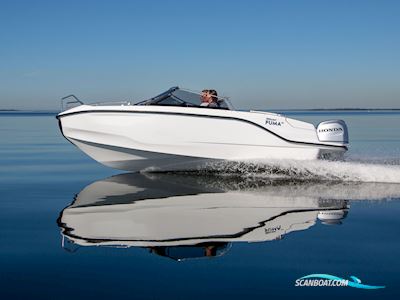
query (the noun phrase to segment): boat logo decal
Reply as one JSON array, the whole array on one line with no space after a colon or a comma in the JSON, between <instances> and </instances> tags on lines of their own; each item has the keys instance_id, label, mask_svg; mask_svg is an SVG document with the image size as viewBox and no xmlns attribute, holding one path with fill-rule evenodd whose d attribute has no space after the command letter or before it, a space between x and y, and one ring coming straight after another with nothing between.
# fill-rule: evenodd
<instances>
[{"instance_id":1,"label":"boat logo decal","mask_svg":"<svg viewBox=\"0 0 400 300\"><path fill-rule=\"evenodd\" d=\"M275 233L276 232L280 230L281 230L281 225L278 225L278 226L267 228L265 228L265 234Z\"/></svg>"},{"instance_id":2,"label":"boat logo decal","mask_svg":"<svg viewBox=\"0 0 400 300\"><path fill-rule=\"evenodd\" d=\"M267 125L278 126L282 126L284 122L283 121L279 121L275 119L271 118L266 118L265 124Z\"/></svg>"}]
</instances>

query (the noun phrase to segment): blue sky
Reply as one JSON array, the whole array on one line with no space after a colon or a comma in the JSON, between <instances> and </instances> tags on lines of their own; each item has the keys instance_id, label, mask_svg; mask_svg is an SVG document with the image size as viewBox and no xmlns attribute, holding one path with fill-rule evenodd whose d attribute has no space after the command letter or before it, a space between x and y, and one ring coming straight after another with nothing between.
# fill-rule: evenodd
<instances>
[{"instance_id":1,"label":"blue sky","mask_svg":"<svg viewBox=\"0 0 400 300\"><path fill-rule=\"evenodd\" d=\"M400 107L400 1L330 1L324 0L312 1L290 0L264 1L74 1L0 1L0 108L35 109L58 109L60 97L72 93L87 101L126 100L141 100L176 85L197 90L212 88L231 98L237 108L246 109L364 107Z\"/></svg>"}]
</instances>

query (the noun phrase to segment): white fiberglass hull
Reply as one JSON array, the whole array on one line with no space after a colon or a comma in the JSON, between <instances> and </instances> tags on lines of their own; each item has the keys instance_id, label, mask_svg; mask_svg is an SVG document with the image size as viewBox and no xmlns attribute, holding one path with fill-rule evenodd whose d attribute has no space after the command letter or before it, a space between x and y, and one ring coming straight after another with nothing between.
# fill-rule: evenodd
<instances>
[{"instance_id":1,"label":"white fiberglass hull","mask_svg":"<svg viewBox=\"0 0 400 300\"><path fill-rule=\"evenodd\" d=\"M280 159L288 159L311 160L320 158L326 155L338 157L347 150L345 144L320 142L315 127L311 124L287 118L276 114L259 112L246 112L183 107L139 106L95 106L83 105L59 114L60 127L64 136L84 152L102 164L113 168L130 171L153 170L191 170L201 168L218 161L254 161Z\"/></svg>"}]
</instances>

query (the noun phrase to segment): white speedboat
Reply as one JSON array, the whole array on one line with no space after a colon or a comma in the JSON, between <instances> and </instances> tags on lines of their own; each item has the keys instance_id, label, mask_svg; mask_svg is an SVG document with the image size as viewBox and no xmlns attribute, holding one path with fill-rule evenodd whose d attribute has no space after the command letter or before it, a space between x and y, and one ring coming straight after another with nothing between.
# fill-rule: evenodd
<instances>
[{"instance_id":1,"label":"white speedboat","mask_svg":"<svg viewBox=\"0 0 400 300\"><path fill-rule=\"evenodd\" d=\"M156 97L134 104L128 102L107 104L108 103L85 104L76 98L68 103L77 102L79 105L63 111L57 115L61 131L64 137L94 159L107 166L118 169L130 171L153 171L194 170L220 161L267 161L277 159L287 159L308 160L339 157L347 150L348 140L348 133L346 125L342 120L333 120L322 122L316 127L312 124L289 118L279 114L261 111L235 111L226 98L218 98L218 107L201 107L201 94L174 87Z\"/></svg>"}]
</instances>

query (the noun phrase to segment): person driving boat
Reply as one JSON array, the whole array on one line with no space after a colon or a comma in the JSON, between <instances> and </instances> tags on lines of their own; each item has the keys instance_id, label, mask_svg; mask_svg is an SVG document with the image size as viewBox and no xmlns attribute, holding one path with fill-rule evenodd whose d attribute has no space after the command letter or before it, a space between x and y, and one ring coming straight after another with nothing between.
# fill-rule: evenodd
<instances>
[{"instance_id":1,"label":"person driving boat","mask_svg":"<svg viewBox=\"0 0 400 300\"><path fill-rule=\"evenodd\" d=\"M201 102L200 106L205 107L219 107L218 100L218 95L216 90L203 90L201 96Z\"/></svg>"}]
</instances>

